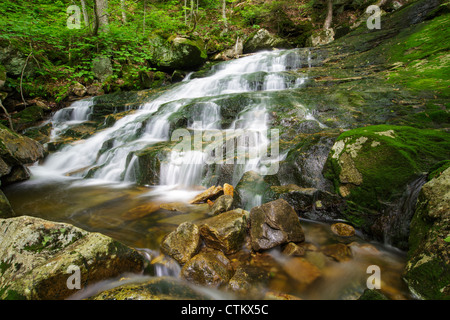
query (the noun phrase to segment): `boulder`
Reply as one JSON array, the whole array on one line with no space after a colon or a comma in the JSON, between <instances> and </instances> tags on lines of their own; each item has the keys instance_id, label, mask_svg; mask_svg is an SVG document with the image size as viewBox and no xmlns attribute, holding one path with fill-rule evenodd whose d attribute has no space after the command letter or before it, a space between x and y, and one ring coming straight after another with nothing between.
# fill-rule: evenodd
<instances>
[{"instance_id":1,"label":"boulder","mask_svg":"<svg viewBox=\"0 0 450 320\"><path fill-rule=\"evenodd\" d=\"M313 47L316 47L320 45L325 45L334 41L335 33L333 29L331 28L327 28L329 29L321 29L315 32L311 35L311 43Z\"/></svg>"},{"instance_id":2,"label":"boulder","mask_svg":"<svg viewBox=\"0 0 450 320\"><path fill-rule=\"evenodd\" d=\"M0 124L0 176L2 182L11 183L18 181L21 181L29 177L28 170L24 165L31 164L44 157L44 150L41 144L29 138L13 132Z\"/></svg>"},{"instance_id":3,"label":"boulder","mask_svg":"<svg viewBox=\"0 0 450 320\"><path fill-rule=\"evenodd\" d=\"M324 171L326 176L333 181L336 189L346 201L348 209L344 210L341 218L379 240L384 240L389 229L389 238L397 239L393 246L402 242L402 238L408 237L404 231L408 227L411 217L408 216L408 210L401 210L396 207L403 205L400 200L404 199L410 201L415 200L405 192L413 195L416 181L420 182L423 172L427 172L432 166L443 160L448 159L450 147L450 136L445 132L438 130L420 129L404 126L377 125L364 127L347 131L340 135L331 149ZM392 214L396 209L399 214ZM395 229L390 227L396 225Z\"/></svg>"},{"instance_id":4,"label":"boulder","mask_svg":"<svg viewBox=\"0 0 450 320\"><path fill-rule=\"evenodd\" d=\"M200 228L200 233L207 246L215 249L220 250L226 254L230 254L238 251L243 245L245 239L247 226L248 212L241 209L236 209L236 210L225 212L204 221Z\"/></svg>"},{"instance_id":5,"label":"boulder","mask_svg":"<svg viewBox=\"0 0 450 320\"><path fill-rule=\"evenodd\" d=\"M103 82L108 78L113 75L113 70L111 60L109 57L100 55L101 56L97 56L92 62L92 66L91 69L95 77L96 78L102 82Z\"/></svg>"},{"instance_id":6,"label":"boulder","mask_svg":"<svg viewBox=\"0 0 450 320\"><path fill-rule=\"evenodd\" d=\"M195 284L214 287L218 287L226 285L232 276L233 274L233 269L231 263L225 255L221 251L215 250L204 250L195 256L184 265L181 271L181 278L186 280Z\"/></svg>"},{"instance_id":7,"label":"boulder","mask_svg":"<svg viewBox=\"0 0 450 320\"><path fill-rule=\"evenodd\" d=\"M338 262L343 262L347 261L351 259L353 255L352 254L351 248L344 244L340 243L335 243L337 244L332 244L325 246L321 248L322 253L332 258Z\"/></svg>"},{"instance_id":8,"label":"boulder","mask_svg":"<svg viewBox=\"0 0 450 320\"><path fill-rule=\"evenodd\" d=\"M198 227L194 224L190 222L184 222L178 226L176 230L167 235L163 240L161 244L161 251L165 254L171 257L175 260L182 265L192 258L198 251L201 245L200 238L200 232Z\"/></svg>"},{"instance_id":9,"label":"boulder","mask_svg":"<svg viewBox=\"0 0 450 320\"><path fill-rule=\"evenodd\" d=\"M247 210L249 210L256 205L262 203L273 200L273 192L270 187L273 186L277 186L280 184L277 176L273 175L266 175L262 176L254 171L246 171L243 175L237 184L234 193L234 201L233 203L234 207L238 207ZM259 198L260 196L261 202L256 201L254 200Z\"/></svg>"},{"instance_id":10,"label":"boulder","mask_svg":"<svg viewBox=\"0 0 450 320\"><path fill-rule=\"evenodd\" d=\"M450 244L450 168L447 168L443 173L424 184L420 192L418 199L415 213L410 226L408 259L404 273L404 278L412 292L424 299L429 299L433 300L450 298L450 252L449 248Z\"/></svg>"},{"instance_id":11,"label":"boulder","mask_svg":"<svg viewBox=\"0 0 450 320\"><path fill-rule=\"evenodd\" d=\"M247 39L244 44L243 51L245 53L253 53L258 51L272 49L277 48L281 49L282 48L286 49L292 47L287 40L283 39L272 34L266 29L260 29L252 36Z\"/></svg>"},{"instance_id":12,"label":"boulder","mask_svg":"<svg viewBox=\"0 0 450 320\"><path fill-rule=\"evenodd\" d=\"M23 216L15 218L0 219L0 263L2 276L0 280L0 299L29 299L33 300L64 299L75 293L68 285L72 273L71 268L78 268L80 277L80 284L82 288L100 281L116 277L126 272L135 273L142 272L144 265L144 259L138 252L108 237L98 233L90 233L66 223L56 223L33 217Z\"/></svg>"},{"instance_id":13,"label":"boulder","mask_svg":"<svg viewBox=\"0 0 450 320\"><path fill-rule=\"evenodd\" d=\"M172 37L166 40L159 36L156 36L150 39L150 50L152 54L152 58L150 59L150 63L163 69L176 70L191 70L199 67L206 62L207 56L206 52L205 52L203 43L199 40L193 40L176 36L177 37Z\"/></svg>"},{"instance_id":14,"label":"boulder","mask_svg":"<svg viewBox=\"0 0 450 320\"><path fill-rule=\"evenodd\" d=\"M301 242L305 240L305 237L298 217L294 209L283 199L280 199L252 208L250 212L250 234L252 249L255 251L265 250L290 242Z\"/></svg>"}]
</instances>

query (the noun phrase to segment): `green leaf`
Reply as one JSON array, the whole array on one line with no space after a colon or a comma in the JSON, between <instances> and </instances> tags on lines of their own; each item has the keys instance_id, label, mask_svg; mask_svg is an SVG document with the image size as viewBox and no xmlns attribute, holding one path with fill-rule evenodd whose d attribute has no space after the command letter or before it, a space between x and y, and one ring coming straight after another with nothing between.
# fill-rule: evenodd
<instances>
[{"instance_id":1,"label":"green leaf","mask_svg":"<svg viewBox=\"0 0 450 320\"><path fill-rule=\"evenodd\" d=\"M449 242L450 244L450 236L449 236L443 240L446 242Z\"/></svg>"}]
</instances>

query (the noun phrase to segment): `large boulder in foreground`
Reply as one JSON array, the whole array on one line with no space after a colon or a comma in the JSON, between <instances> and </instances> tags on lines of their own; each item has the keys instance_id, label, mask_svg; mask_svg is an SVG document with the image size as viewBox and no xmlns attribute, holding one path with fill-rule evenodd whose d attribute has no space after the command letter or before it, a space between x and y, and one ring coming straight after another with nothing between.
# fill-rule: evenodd
<instances>
[{"instance_id":1,"label":"large boulder in foreground","mask_svg":"<svg viewBox=\"0 0 450 320\"><path fill-rule=\"evenodd\" d=\"M279 199L253 208L250 212L250 228L251 246L254 251L259 251L269 249L290 242L301 242L305 240L305 236L298 217L294 209L283 199Z\"/></svg>"},{"instance_id":2,"label":"large boulder in foreground","mask_svg":"<svg viewBox=\"0 0 450 320\"><path fill-rule=\"evenodd\" d=\"M418 200L415 214L411 222L409 241L408 261L405 269L404 278L413 292L422 298L427 299L450 299L450 168L447 168L442 174L423 185Z\"/></svg>"},{"instance_id":3,"label":"large boulder in foreground","mask_svg":"<svg viewBox=\"0 0 450 320\"><path fill-rule=\"evenodd\" d=\"M78 291L70 287L77 282L70 278L79 269L80 288L82 288L100 281L110 279L119 276L124 273L137 273L142 272L144 265L144 258L135 250L99 233L90 233L66 223L56 223L37 218L27 216L15 217L17 218L0 219L0 299L56 300L67 298Z\"/></svg>"}]
</instances>

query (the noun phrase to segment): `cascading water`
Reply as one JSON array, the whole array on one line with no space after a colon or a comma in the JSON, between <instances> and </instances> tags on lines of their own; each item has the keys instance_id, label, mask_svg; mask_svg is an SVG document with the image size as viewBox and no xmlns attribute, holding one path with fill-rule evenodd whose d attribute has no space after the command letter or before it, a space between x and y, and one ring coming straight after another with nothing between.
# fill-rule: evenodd
<instances>
[{"instance_id":1,"label":"cascading water","mask_svg":"<svg viewBox=\"0 0 450 320\"><path fill-rule=\"evenodd\" d=\"M245 130L247 138L257 154L268 146L267 132L269 124L267 108L271 103L270 99L260 99L259 104L246 106L237 116L229 127L222 127L221 106L214 102L214 98L235 94L293 89L303 86L305 78L299 75L287 76L285 72L295 70L308 63L295 50L264 52L214 66L210 76L203 78L188 79L172 89L167 91L154 100L144 104L135 112L119 120L111 127L96 134L82 143L68 146L49 156L43 167L65 174L75 172L74 176L95 178L104 181L120 181L135 182L138 162L134 152L141 150L157 142L170 140L171 116L187 106L192 109L186 128L202 135L209 130ZM161 166L160 185L188 187L202 183L202 172L206 155L203 150L194 150L181 153L174 150ZM61 130L72 124L87 120L95 100L90 99L74 103L68 108L58 111L53 118L55 126L53 136L57 137ZM259 156L251 159L236 170L233 180L236 182L245 171L252 170L259 171L264 169ZM205 101L205 97L211 97L210 101Z\"/></svg>"}]
</instances>

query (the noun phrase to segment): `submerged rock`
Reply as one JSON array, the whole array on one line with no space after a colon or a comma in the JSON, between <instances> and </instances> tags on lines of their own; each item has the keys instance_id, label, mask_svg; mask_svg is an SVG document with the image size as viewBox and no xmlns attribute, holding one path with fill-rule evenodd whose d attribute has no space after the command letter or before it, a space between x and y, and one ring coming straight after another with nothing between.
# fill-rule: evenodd
<instances>
[{"instance_id":1,"label":"submerged rock","mask_svg":"<svg viewBox=\"0 0 450 320\"><path fill-rule=\"evenodd\" d=\"M138 252L106 236L96 233L90 233L66 223L56 223L33 217L24 216L10 219L0 219L0 261L2 276L0 280L1 299L30 299L34 300L65 299L75 292L67 287L74 269L80 271L80 287L82 288L100 281L115 277L127 272L134 273L142 272L144 265L144 259Z\"/></svg>"},{"instance_id":2,"label":"submerged rock","mask_svg":"<svg viewBox=\"0 0 450 320\"><path fill-rule=\"evenodd\" d=\"M89 298L89 300L208 300L211 298L204 294L200 293L189 285L175 278L169 277L158 277L147 280L144 278L139 281L128 280L122 281L124 284L117 283L118 286L101 292Z\"/></svg>"},{"instance_id":3,"label":"submerged rock","mask_svg":"<svg viewBox=\"0 0 450 320\"><path fill-rule=\"evenodd\" d=\"M351 226L347 224L343 223L336 223L332 225L331 226L331 231L335 234L342 237L350 237L355 235L355 229Z\"/></svg>"},{"instance_id":4,"label":"submerged rock","mask_svg":"<svg viewBox=\"0 0 450 320\"><path fill-rule=\"evenodd\" d=\"M344 262L349 260L353 257L352 253L351 248L346 245L341 243L336 243L338 244L333 244L322 247L321 250L325 255L330 257L339 262Z\"/></svg>"},{"instance_id":5,"label":"submerged rock","mask_svg":"<svg viewBox=\"0 0 450 320\"><path fill-rule=\"evenodd\" d=\"M182 265L192 258L198 251L201 245L199 228L194 224L190 222L184 222L178 226L176 230L167 235L163 240L161 244L161 251L174 259Z\"/></svg>"},{"instance_id":6,"label":"submerged rock","mask_svg":"<svg viewBox=\"0 0 450 320\"><path fill-rule=\"evenodd\" d=\"M411 223L409 241L408 261L405 268L404 277L411 290L419 296L425 299L450 299L450 242L450 168L447 168L441 175L436 177L424 185L420 192L417 204L417 208Z\"/></svg>"},{"instance_id":7,"label":"submerged rock","mask_svg":"<svg viewBox=\"0 0 450 320\"><path fill-rule=\"evenodd\" d=\"M283 199L279 199L253 208L250 212L250 233L252 249L256 251L264 250L272 248L276 246L290 242L301 242L305 240L305 237L298 217L294 209Z\"/></svg>"}]
</instances>

